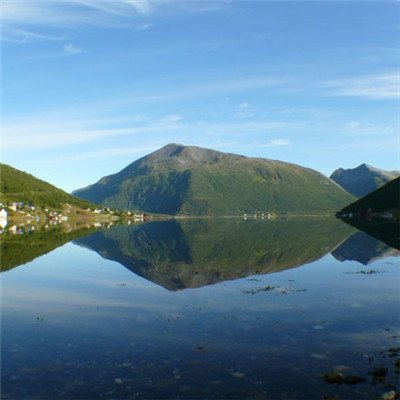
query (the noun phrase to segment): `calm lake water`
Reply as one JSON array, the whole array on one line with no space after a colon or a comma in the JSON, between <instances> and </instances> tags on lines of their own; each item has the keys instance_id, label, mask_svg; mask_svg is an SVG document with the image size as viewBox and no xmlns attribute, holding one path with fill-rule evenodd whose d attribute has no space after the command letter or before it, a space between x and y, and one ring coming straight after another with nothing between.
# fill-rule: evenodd
<instances>
[{"instance_id":1,"label":"calm lake water","mask_svg":"<svg viewBox=\"0 0 400 400\"><path fill-rule=\"evenodd\" d=\"M15 238L5 232L1 235L3 242L1 284L1 393L3 399L332 399L379 399L398 387L400 351L400 252L377 240L335 219L247 220L211 220L150 222L142 225L122 225L74 238L67 232L28 232ZM342 383L331 383L324 375L333 370Z\"/></svg>"}]
</instances>

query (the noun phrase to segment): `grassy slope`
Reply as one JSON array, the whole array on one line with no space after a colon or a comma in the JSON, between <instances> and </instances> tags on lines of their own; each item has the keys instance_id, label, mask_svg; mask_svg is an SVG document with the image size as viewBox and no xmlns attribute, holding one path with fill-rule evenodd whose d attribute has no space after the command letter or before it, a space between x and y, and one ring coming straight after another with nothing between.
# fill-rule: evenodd
<instances>
[{"instance_id":1,"label":"grassy slope","mask_svg":"<svg viewBox=\"0 0 400 400\"><path fill-rule=\"evenodd\" d=\"M13 201L23 202L27 204L32 204L43 208L48 207L56 209L60 209L64 204L68 204L82 208L87 207L95 207L95 205L71 195L58 188L27 173L14 168L5 164L0 164L1 172L1 181L0 202L7 203Z\"/></svg>"},{"instance_id":2,"label":"grassy slope","mask_svg":"<svg viewBox=\"0 0 400 400\"><path fill-rule=\"evenodd\" d=\"M181 210L190 214L201 209L200 213L222 214L226 213L230 214L263 212L308 214L312 213L331 213L337 210L338 205L344 204L353 197L317 172L293 165L269 160L247 159L238 162L204 165L192 172L192 184Z\"/></svg>"},{"instance_id":3,"label":"grassy slope","mask_svg":"<svg viewBox=\"0 0 400 400\"><path fill-rule=\"evenodd\" d=\"M354 213L360 212L361 210L372 209L373 212L384 212L390 210L400 210L400 177L387 183L383 186L376 190L370 193L364 197L349 205L343 208L340 212L341 214Z\"/></svg>"},{"instance_id":4,"label":"grassy slope","mask_svg":"<svg viewBox=\"0 0 400 400\"><path fill-rule=\"evenodd\" d=\"M80 197L96 201L108 206L123 209L140 209L150 212L159 213L200 215L209 214L219 215L261 212L292 213L333 213L355 198L322 175L315 171L282 162L225 155L217 162L205 162L187 165L173 158L159 162L138 165L134 168L104 179L87 190L77 193Z\"/></svg>"}]
</instances>

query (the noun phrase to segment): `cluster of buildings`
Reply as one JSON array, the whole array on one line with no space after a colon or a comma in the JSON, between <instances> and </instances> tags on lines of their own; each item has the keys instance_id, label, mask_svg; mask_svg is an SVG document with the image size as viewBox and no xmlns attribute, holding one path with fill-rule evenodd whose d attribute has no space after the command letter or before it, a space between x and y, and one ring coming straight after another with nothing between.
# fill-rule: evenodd
<instances>
[{"instance_id":1,"label":"cluster of buildings","mask_svg":"<svg viewBox=\"0 0 400 400\"><path fill-rule=\"evenodd\" d=\"M7 204L0 203L0 233L3 232L7 225L7 220L10 220L10 210L13 217L17 213L22 217L24 221L29 223L30 220L39 220L39 215L46 216L47 221L46 225L54 225L68 220L68 216L59 212L51 210L47 208L42 209L30 204L26 204L23 202L14 202L14 201ZM108 207L99 208L99 207L93 210L88 208L82 209L83 213L92 214L102 217L102 216L107 217L111 216L111 219L119 219L122 217L126 217L131 221L146 221L148 217L146 214L128 211L119 212ZM23 228L10 228L7 230L14 234L21 234L25 232ZM100 218L101 222L105 218Z\"/></svg>"},{"instance_id":2,"label":"cluster of buildings","mask_svg":"<svg viewBox=\"0 0 400 400\"><path fill-rule=\"evenodd\" d=\"M243 217L245 220L251 218L258 219L256 218L266 219L264 218L270 219L273 215L271 213L263 214L265 213L259 214L245 214L247 213L243 214Z\"/></svg>"},{"instance_id":3,"label":"cluster of buildings","mask_svg":"<svg viewBox=\"0 0 400 400\"><path fill-rule=\"evenodd\" d=\"M35 212L37 209L36 205L26 204L23 202L12 202L7 205L0 203L0 216L7 218L7 209L11 210L15 212L19 211L23 213L28 212Z\"/></svg>"}]
</instances>

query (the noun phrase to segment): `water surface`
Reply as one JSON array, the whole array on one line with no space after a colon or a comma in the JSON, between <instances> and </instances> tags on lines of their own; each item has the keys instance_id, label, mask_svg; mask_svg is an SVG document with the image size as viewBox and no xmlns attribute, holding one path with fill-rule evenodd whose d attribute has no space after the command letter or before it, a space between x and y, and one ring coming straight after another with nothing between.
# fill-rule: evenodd
<instances>
[{"instance_id":1,"label":"water surface","mask_svg":"<svg viewBox=\"0 0 400 400\"><path fill-rule=\"evenodd\" d=\"M359 399L380 398L384 393L397 390L400 337L399 251L334 219L308 219L243 221L218 219L207 221L169 221L127 226L123 225L92 233L62 245L59 239L53 250L19 266L7 249L1 253L10 267L1 274L2 288L2 398L77 399L206 399L320 399L324 398ZM334 368L345 377L356 376L366 381L354 384L326 382L322 376Z\"/></svg>"}]
</instances>

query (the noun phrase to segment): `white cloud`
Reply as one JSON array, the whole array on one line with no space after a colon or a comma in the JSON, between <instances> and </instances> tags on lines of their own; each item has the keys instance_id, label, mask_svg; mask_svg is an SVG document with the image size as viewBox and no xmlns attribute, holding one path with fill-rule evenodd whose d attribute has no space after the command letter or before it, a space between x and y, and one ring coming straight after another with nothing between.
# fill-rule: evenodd
<instances>
[{"instance_id":1,"label":"white cloud","mask_svg":"<svg viewBox=\"0 0 400 400\"><path fill-rule=\"evenodd\" d=\"M176 87L172 90L156 93L153 88L149 91L142 94L138 94L134 97L120 98L111 102L115 105L120 104L148 103L166 102L188 98L192 98L231 95L229 94L244 92L251 90L260 90L265 88L269 88L271 92L275 91L281 92L284 86L290 86L294 78L288 77L267 78L265 77L251 77L238 80L234 78L228 80L209 82L202 84L196 84L192 83L185 86ZM249 111L249 108L239 108L238 112L242 112Z\"/></svg>"},{"instance_id":2,"label":"white cloud","mask_svg":"<svg viewBox=\"0 0 400 400\"><path fill-rule=\"evenodd\" d=\"M8 31L3 33L1 40L10 42L25 43L37 41L62 41L66 38L62 36L43 34L37 33L24 29L11 28L7 30Z\"/></svg>"},{"instance_id":3,"label":"white cloud","mask_svg":"<svg viewBox=\"0 0 400 400\"><path fill-rule=\"evenodd\" d=\"M74 54L78 54L83 52L83 50L74 46L71 44L66 44L65 46L64 44L64 49L66 52L67 53L72 55Z\"/></svg>"},{"instance_id":4,"label":"white cloud","mask_svg":"<svg viewBox=\"0 0 400 400\"><path fill-rule=\"evenodd\" d=\"M170 114L162 119L162 122L170 123L174 123L179 121L182 120L182 116L175 114Z\"/></svg>"},{"instance_id":5,"label":"white cloud","mask_svg":"<svg viewBox=\"0 0 400 400\"><path fill-rule=\"evenodd\" d=\"M20 42L25 40L20 29L25 29L29 32L28 36L30 40L37 39L44 40L47 36L33 31L45 27L59 30L65 28L72 28L78 25L87 25L114 28L132 28L138 30L144 30L149 28L152 24L140 22L143 17L147 17L155 11L168 7L180 8L189 11L204 11L200 3L190 2L190 7L182 7L187 1L165 0L15 0L2 0L2 40ZM138 24L132 26L132 20L136 20Z\"/></svg>"},{"instance_id":6,"label":"white cloud","mask_svg":"<svg viewBox=\"0 0 400 400\"><path fill-rule=\"evenodd\" d=\"M44 25L55 26L61 22L65 22L61 25L76 23L89 22L91 18L98 16L98 13L111 14L125 17L139 14L147 14L151 11L152 7L158 1L150 0L52 0L23 0L13 1L7 0L2 2L2 18L5 23L13 23L35 25Z\"/></svg>"},{"instance_id":7,"label":"white cloud","mask_svg":"<svg viewBox=\"0 0 400 400\"><path fill-rule=\"evenodd\" d=\"M159 0L43 0L19 0L15 1L5 0L2 3L2 40L6 41L23 42L37 40L54 40L53 36L37 32L38 29L49 28L56 30L75 27L79 25L86 25L107 27L111 28L132 27L129 21L133 19L139 19L150 14ZM151 24L143 23L136 27L137 31L149 28Z\"/></svg>"},{"instance_id":8,"label":"white cloud","mask_svg":"<svg viewBox=\"0 0 400 400\"><path fill-rule=\"evenodd\" d=\"M236 119L240 119L249 118L253 116L253 113L251 111L247 110L245 111L243 111L235 113L233 116Z\"/></svg>"},{"instance_id":9,"label":"white cloud","mask_svg":"<svg viewBox=\"0 0 400 400\"><path fill-rule=\"evenodd\" d=\"M239 105L239 111L235 113L234 112L233 118L236 119L240 119L249 118L253 116L254 114L249 103L245 102L241 102Z\"/></svg>"},{"instance_id":10,"label":"white cloud","mask_svg":"<svg viewBox=\"0 0 400 400\"><path fill-rule=\"evenodd\" d=\"M153 26L152 24L148 23L144 23L139 25L135 28L138 30L144 30L148 29Z\"/></svg>"},{"instance_id":11,"label":"white cloud","mask_svg":"<svg viewBox=\"0 0 400 400\"><path fill-rule=\"evenodd\" d=\"M342 131L349 136L364 136L362 137L371 136L389 136L391 135L398 136L398 126L387 124L380 124L362 123L358 121L350 121L346 123Z\"/></svg>"},{"instance_id":12,"label":"white cloud","mask_svg":"<svg viewBox=\"0 0 400 400\"><path fill-rule=\"evenodd\" d=\"M265 146L269 147L286 146L293 144L292 143L290 140L286 139L273 139Z\"/></svg>"},{"instance_id":13,"label":"white cloud","mask_svg":"<svg viewBox=\"0 0 400 400\"><path fill-rule=\"evenodd\" d=\"M390 73L388 74L383 74L349 79L335 80L327 82L323 85L331 96L342 96L346 97L351 96L358 97L362 97L370 99L392 99L400 97L400 75L396 73Z\"/></svg>"},{"instance_id":14,"label":"white cloud","mask_svg":"<svg viewBox=\"0 0 400 400\"><path fill-rule=\"evenodd\" d=\"M27 150L31 151L39 149L60 148L86 143L99 143L107 138L173 131L181 127L173 122L155 124L143 123L139 122L123 123L123 128L119 122L114 123L112 118L108 121L102 118L89 120L71 119L66 116L57 119L50 116L37 116L39 117L16 122L3 122L2 143L4 150L16 150L20 151Z\"/></svg>"},{"instance_id":15,"label":"white cloud","mask_svg":"<svg viewBox=\"0 0 400 400\"><path fill-rule=\"evenodd\" d=\"M43 161L47 163L62 162L83 160L94 159L106 159L114 157L128 156L139 157L147 154L154 151L158 148L162 147L166 143L162 142L158 142L156 145L119 147L103 148L98 150L81 152L65 156L59 156L56 158L50 158Z\"/></svg>"}]
</instances>

